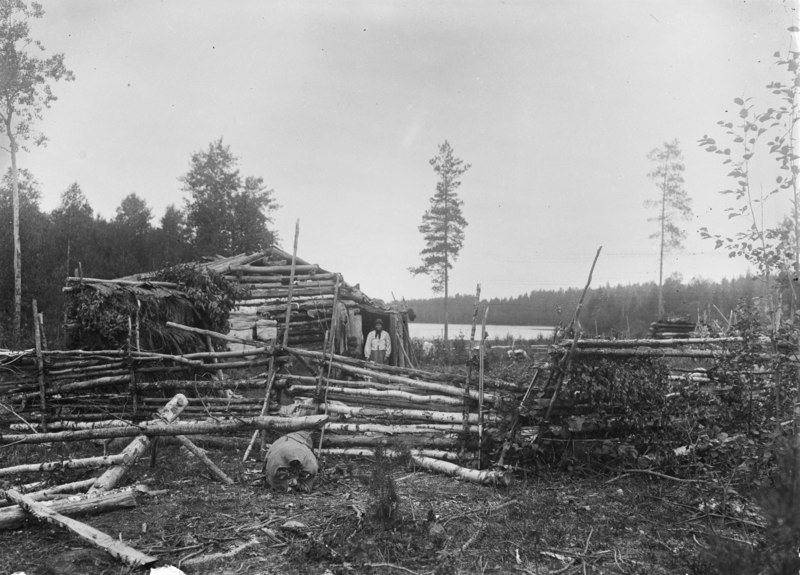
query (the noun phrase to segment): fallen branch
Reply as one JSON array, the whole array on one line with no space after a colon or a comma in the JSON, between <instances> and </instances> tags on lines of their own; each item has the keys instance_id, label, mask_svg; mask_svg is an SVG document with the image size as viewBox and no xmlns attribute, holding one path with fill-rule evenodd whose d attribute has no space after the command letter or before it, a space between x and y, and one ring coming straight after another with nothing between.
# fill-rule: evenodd
<instances>
[{"instance_id":1,"label":"fallen branch","mask_svg":"<svg viewBox=\"0 0 800 575\"><path fill-rule=\"evenodd\" d=\"M179 435L175 438L202 462L217 479L226 484L231 485L235 482L221 470L211 459L207 457L203 450L197 447L196 445L183 435Z\"/></svg>"},{"instance_id":2,"label":"fallen branch","mask_svg":"<svg viewBox=\"0 0 800 575\"><path fill-rule=\"evenodd\" d=\"M219 552L195 557L182 561L181 566L195 566L223 559L227 559L237 555L243 551L260 543L258 539L252 537L252 539L231 549L226 552Z\"/></svg>"}]
</instances>

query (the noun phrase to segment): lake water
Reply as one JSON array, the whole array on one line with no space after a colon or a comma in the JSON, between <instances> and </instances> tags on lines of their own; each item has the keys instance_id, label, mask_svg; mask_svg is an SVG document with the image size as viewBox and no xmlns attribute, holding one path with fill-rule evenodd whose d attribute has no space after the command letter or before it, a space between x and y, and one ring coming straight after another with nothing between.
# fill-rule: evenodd
<instances>
[{"instance_id":1,"label":"lake water","mask_svg":"<svg viewBox=\"0 0 800 575\"><path fill-rule=\"evenodd\" d=\"M486 330L490 339L512 337L519 340L523 339L527 340L552 337L554 328L546 326L522 326L500 325L487 325ZM443 337L444 325L439 324L409 322L410 337L430 340ZM467 340L470 336L471 324L449 324L449 339L455 339L462 333ZM480 330L480 324L476 330L476 340Z\"/></svg>"}]
</instances>

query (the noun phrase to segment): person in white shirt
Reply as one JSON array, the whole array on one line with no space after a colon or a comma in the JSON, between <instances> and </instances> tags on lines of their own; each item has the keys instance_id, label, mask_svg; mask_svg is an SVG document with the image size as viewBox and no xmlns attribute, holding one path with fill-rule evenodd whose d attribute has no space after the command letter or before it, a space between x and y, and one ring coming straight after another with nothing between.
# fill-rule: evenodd
<instances>
[{"instance_id":1,"label":"person in white shirt","mask_svg":"<svg viewBox=\"0 0 800 575\"><path fill-rule=\"evenodd\" d=\"M364 351L364 355L367 360L375 363L382 364L386 364L391 352L391 341L388 333L383 330L383 324L381 319L377 319L374 325L375 329L368 334L365 345Z\"/></svg>"}]
</instances>

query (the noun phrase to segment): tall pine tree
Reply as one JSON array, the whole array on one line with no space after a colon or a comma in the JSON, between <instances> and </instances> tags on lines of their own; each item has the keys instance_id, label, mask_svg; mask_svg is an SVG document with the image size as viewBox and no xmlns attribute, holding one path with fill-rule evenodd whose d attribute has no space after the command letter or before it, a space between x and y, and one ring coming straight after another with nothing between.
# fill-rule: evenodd
<instances>
[{"instance_id":1,"label":"tall pine tree","mask_svg":"<svg viewBox=\"0 0 800 575\"><path fill-rule=\"evenodd\" d=\"M464 228L468 225L462 213L463 202L456 193L461 184L460 177L472 167L455 157L449 142L445 140L439 147L439 153L429 161L439 178L436 187L436 193L430 198L430 206L423 215L421 224L418 228L423 235L426 246L420 253L422 260L421 265L408 269L414 275L424 274L431 277L433 293L443 293L444 319L444 344L448 349L448 322L449 273L464 243Z\"/></svg>"},{"instance_id":2,"label":"tall pine tree","mask_svg":"<svg viewBox=\"0 0 800 575\"><path fill-rule=\"evenodd\" d=\"M653 149L646 157L657 165L647 176L652 180L658 189L658 200L645 200L644 206L657 209L657 215L647 220L657 224L658 228L650 237L660 241L658 295L658 317L662 318L665 314L663 293L663 274L665 254L669 249L681 249L687 233L679 226L679 220L687 220L692 216L691 199L683 188L684 181L683 174L685 168L682 154L677 140L665 142L662 147Z\"/></svg>"}]
</instances>

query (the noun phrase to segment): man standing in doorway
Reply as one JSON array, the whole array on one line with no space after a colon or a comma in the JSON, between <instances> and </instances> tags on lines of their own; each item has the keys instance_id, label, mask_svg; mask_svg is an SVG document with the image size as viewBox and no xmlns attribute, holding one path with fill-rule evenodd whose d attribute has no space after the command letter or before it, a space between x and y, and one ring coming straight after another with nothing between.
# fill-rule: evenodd
<instances>
[{"instance_id":1,"label":"man standing in doorway","mask_svg":"<svg viewBox=\"0 0 800 575\"><path fill-rule=\"evenodd\" d=\"M364 354L367 360L379 364L386 364L391 353L391 341L388 333L383 330L383 324L380 318L375 321L374 326L375 329L368 334L364 350Z\"/></svg>"}]
</instances>

